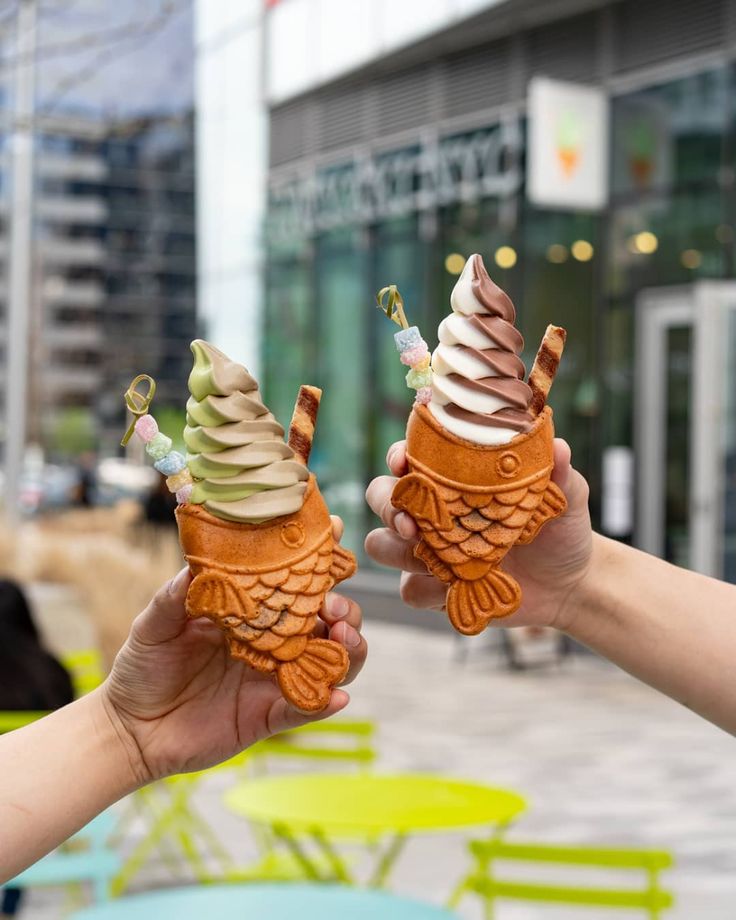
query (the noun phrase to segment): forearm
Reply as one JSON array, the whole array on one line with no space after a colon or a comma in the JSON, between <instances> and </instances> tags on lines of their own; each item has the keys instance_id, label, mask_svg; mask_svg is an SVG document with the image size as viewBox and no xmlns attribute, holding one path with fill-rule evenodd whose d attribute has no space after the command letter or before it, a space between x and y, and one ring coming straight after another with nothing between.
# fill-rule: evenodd
<instances>
[{"instance_id":1,"label":"forearm","mask_svg":"<svg viewBox=\"0 0 736 920\"><path fill-rule=\"evenodd\" d=\"M671 565L657 558L596 535L589 574L571 600L567 630L572 637L644 681L730 732L736 734L736 629L736 587Z\"/></svg>"},{"instance_id":2,"label":"forearm","mask_svg":"<svg viewBox=\"0 0 736 920\"><path fill-rule=\"evenodd\" d=\"M140 783L134 755L129 743L116 728L116 723L106 707L102 688L35 723L0 737L0 773L3 779L0 788L0 881L6 881L64 841L112 803L131 791Z\"/></svg>"}]
</instances>

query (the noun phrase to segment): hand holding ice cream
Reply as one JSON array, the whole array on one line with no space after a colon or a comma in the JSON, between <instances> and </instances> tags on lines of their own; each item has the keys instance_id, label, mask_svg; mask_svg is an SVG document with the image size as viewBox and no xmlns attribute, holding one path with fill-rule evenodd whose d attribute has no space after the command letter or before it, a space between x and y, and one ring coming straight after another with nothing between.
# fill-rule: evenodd
<instances>
[{"instance_id":1,"label":"hand holding ice cream","mask_svg":"<svg viewBox=\"0 0 736 920\"><path fill-rule=\"evenodd\" d=\"M327 591L355 572L355 558L335 540L330 516L315 479L306 468L320 391L302 387L289 439L297 448L285 443L283 429L263 404L256 382L247 371L210 344L199 340L192 343L194 366L189 379L190 393L184 438L189 454L175 457L178 471L168 485L180 500L176 513L181 543L193 577L187 593L187 611L191 617L208 617L225 632L231 656L277 679L284 697L301 712L321 712L329 703L333 688L346 677L350 661L343 645L314 635ZM148 436L156 424L145 414L135 425Z\"/></svg>"},{"instance_id":2,"label":"hand holding ice cream","mask_svg":"<svg viewBox=\"0 0 736 920\"><path fill-rule=\"evenodd\" d=\"M448 585L447 613L455 629L468 635L480 632L493 618L506 616L520 608L521 588L499 565L513 545L531 542L545 523L565 510L565 497L551 478L553 463L553 431L551 411L544 404L564 345L564 330L549 326L527 384L523 379L525 369L519 357L524 343L516 327L513 303L490 279L478 254L470 257L450 299L453 311L438 327L440 343L432 358L429 405L415 403L407 427L407 473L394 486L392 504L412 516L419 528L420 538L413 552L429 572Z\"/></svg>"}]
</instances>

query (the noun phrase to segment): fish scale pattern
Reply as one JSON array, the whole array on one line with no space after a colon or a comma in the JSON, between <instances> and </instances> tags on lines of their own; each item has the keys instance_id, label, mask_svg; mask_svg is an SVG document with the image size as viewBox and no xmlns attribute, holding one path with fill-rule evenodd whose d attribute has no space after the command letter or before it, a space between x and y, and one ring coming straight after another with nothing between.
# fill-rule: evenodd
<instances>
[{"instance_id":1,"label":"fish scale pattern","mask_svg":"<svg viewBox=\"0 0 736 920\"><path fill-rule=\"evenodd\" d=\"M548 474L526 487L510 491L490 493L454 492L442 486L438 487L452 525L450 530L436 530L428 526L422 527L423 537L448 565L460 565L471 559L485 558L492 565L496 560L497 551L499 560L520 538L542 502L550 482Z\"/></svg>"},{"instance_id":2,"label":"fish scale pattern","mask_svg":"<svg viewBox=\"0 0 736 920\"><path fill-rule=\"evenodd\" d=\"M258 663L253 666L274 670L280 661L294 660L304 650L317 622L317 618L326 594L336 583L348 575L353 560L328 534L317 548L297 563L267 572L226 572L192 562L192 568L195 576L189 591L188 604L197 615L209 617L224 629L229 637L240 642L247 642L254 651L262 653L253 657Z\"/></svg>"}]
</instances>

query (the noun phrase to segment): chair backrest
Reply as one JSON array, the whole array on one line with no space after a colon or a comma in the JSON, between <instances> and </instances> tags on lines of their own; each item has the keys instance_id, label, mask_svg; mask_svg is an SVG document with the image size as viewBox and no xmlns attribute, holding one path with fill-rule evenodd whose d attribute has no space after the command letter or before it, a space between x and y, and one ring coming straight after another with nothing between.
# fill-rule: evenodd
<instances>
[{"instance_id":1,"label":"chair backrest","mask_svg":"<svg viewBox=\"0 0 736 920\"><path fill-rule=\"evenodd\" d=\"M108 810L97 817L59 849L44 857L7 884L14 887L37 887L60 886L82 882L91 882L95 901L102 902L109 898L110 882L120 869L122 864L121 857L107 845L115 823L114 817Z\"/></svg>"},{"instance_id":2,"label":"chair backrest","mask_svg":"<svg viewBox=\"0 0 736 920\"><path fill-rule=\"evenodd\" d=\"M91 692L103 682L106 676L100 653L97 649L81 649L64 654L61 658L62 663L69 673L71 678L76 698Z\"/></svg>"},{"instance_id":3,"label":"chair backrest","mask_svg":"<svg viewBox=\"0 0 736 920\"><path fill-rule=\"evenodd\" d=\"M253 748L249 763L259 772L263 772L274 759L302 764L306 761L321 763L328 762L338 762L364 769L369 767L375 760L377 755L374 747L375 725L367 720L331 720L322 722L309 723L299 728L280 734L261 742Z\"/></svg>"},{"instance_id":4,"label":"chair backrest","mask_svg":"<svg viewBox=\"0 0 736 920\"><path fill-rule=\"evenodd\" d=\"M527 843L493 840L471 842L470 849L477 861L478 872L465 882L465 890L472 890L489 900L508 899L542 903L575 905L593 907L611 907L644 911L654 919L673 904L672 894L659 886L659 873L673 865L672 855L666 851L623 848L608 848ZM622 888L610 884L577 886L567 884L528 882L524 879L504 879L495 864L499 861L526 864L586 867L592 869L619 871L639 871L645 874L644 884Z\"/></svg>"},{"instance_id":5,"label":"chair backrest","mask_svg":"<svg viewBox=\"0 0 736 920\"><path fill-rule=\"evenodd\" d=\"M23 727L47 715L48 711L0 711L0 735Z\"/></svg>"}]
</instances>

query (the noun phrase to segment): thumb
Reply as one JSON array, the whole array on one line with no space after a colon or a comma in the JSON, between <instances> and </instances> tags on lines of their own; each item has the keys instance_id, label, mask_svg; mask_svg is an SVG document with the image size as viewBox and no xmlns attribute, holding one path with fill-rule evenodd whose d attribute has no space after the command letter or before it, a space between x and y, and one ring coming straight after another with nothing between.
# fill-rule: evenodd
<instances>
[{"instance_id":1,"label":"thumb","mask_svg":"<svg viewBox=\"0 0 736 920\"><path fill-rule=\"evenodd\" d=\"M147 607L137 618L134 624L135 635L141 643L154 645L174 639L184 630L188 619L185 607L186 596L191 580L190 570L186 566L172 579L158 590Z\"/></svg>"},{"instance_id":2,"label":"thumb","mask_svg":"<svg viewBox=\"0 0 736 920\"><path fill-rule=\"evenodd\" d=\"M309 723L324 720L334 715L344 709L350 701L348 693L341 689L335 689L332 693L328 706L320 712L310 714L301 712L293 707L283 698L277 699L270 708L266 719L267 737L297 728Z\"/></svg>"},{"instance_id":3,"label":"thumb","mask_svg":"<svg viewBox=\"0 0 736 920\"><path fill-rule=\"evenodd\" d=\"M571 512L587 511L587 507L589 496L589 488L586 480L572 465L571 449L568 443L558 437L554 443L554 466L552 478L565 494Z\"/></svg>"}]
</instances>

